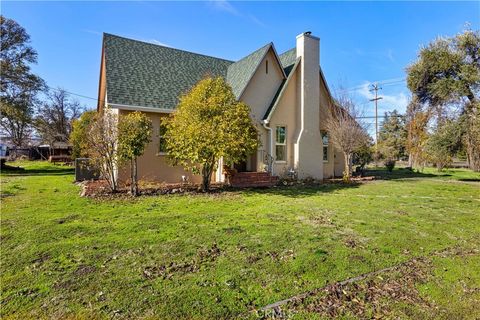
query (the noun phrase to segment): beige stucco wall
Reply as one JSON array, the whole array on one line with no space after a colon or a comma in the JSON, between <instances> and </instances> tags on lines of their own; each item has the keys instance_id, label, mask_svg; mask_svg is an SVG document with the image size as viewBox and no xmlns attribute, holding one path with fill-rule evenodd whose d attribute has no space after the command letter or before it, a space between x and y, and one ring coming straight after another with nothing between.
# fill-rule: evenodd
<instances>
[{"instance_id":1,"label":"beige stucco wall","mask_svg":"<svg viewBox=\"0 0 480 320\"><path fill-rule=\"evenodd\" d=\"M97 112L101 112L105 104L106 100L106 80L105 61L105 57L103 48L102 47L101 64L100 69L99 86L99 90L97 106Z\"/></svg>"},{"instance_id":2,"label":"beige stucco wall","mask_svg":"<svg viewBox=\"0 0 480 320\"><path fill-rule=\"evenodd\" d=\"M295 167L294 156L294 143L298 134L298 119L299 109L297 89L298 68L291 77L275 109L272 114L270 121L270 125L273 134L272 143L273 156L275 156L275 142L276 126L286 126L287 162L275 162L273 170L275 175L283 176L289 169Z\"/></svg>"},{"instance_id":3,"label":"beige stucco wall","mask_svg":"<svg viewBox=\"0 0 480 320\"><path fill-rule=\"evenodd\" d=\"M326 131L326 120L330 113L329 109L331 104L329 93L325 83L320 76L320 131ZM335 149L332 142L332 138L329 136L328 156L328 160L323 162L323 170L324 178L330 178L334 176L334 165L335 157L334 155ZM322 160L323 158L323 140L321 144L322 148Z\"/></svg>"},{"instance_id":4,"label":"beige stucco wall","mask_svg":"<svg viewBox=\"0 0 480 320\"><path fill-rule=\"evenodd\" d=\"M257 155L250 156L247 162L247 170L252 171L261 171L263 163L261 154L261 150L269 151L268 131L263 126L261 122L264 116L284 78L283 73L271 48L266 54L240 98L240 100L247 104L251 109L251 115L259 133L260 145L258 149ZM266 73L266 60L268 60L268 73Z\"/></svg>"},{"instance_id":5,"label":"beige stucco wall","mask_svg":"<svg viewBox=\"0 0 480 320\"><path fill-rule=\"evenodd\" d=\"M337 149L334 146L332 137L329 137L328 156L328 161L323 163L324 167L323 170L324 174L324 178L329 178L338 177L343 175L344 165L344 155ZM320 127L322 131L327 131L325 122L330 113L330 108L332 104L327 86L322 77L320 77ZM323 153L323 147L322 150Z\"/></svg>"},{"instance_id":6,"label":"beige stucco wall","mask_svg":"<svg viewBox=\"0 0 480 320\"><path fill-rule=\"evenodd\" d=\"M283 80L283 74L277 62L272 49L270 49L260 64L253 76L250 82L239 99L251 107L251 113L252 117L256 122L260 122L265 114L265 113ZM268 59L268 75L266 72L265 64Z\"/></svg>"},{"instance_id":7,"label":"beige stucco wall","mask_svg":"<svg viewBox=\"0 0 480 320\"><path fill-rule=\"evenodd\" d=\"M152 141L147 146L143 155L138 158L138 176L139 180L171 183L178 183L182 181L182 175L185 175L189 177L189 181L196 183L200 183L201 179L199 175L194 175L190 172L186 172L182 167L178 166L171 167L167 162L166 155L158 154L159 142L160 116L161 117L169 116L167 114L155 113L145 113L151 119L153 127L152 134ZM127 165L121 165L118 172L120 181L125 182L130 179L129 166ZM119 114L120 118L131 111L120 110Z\"/></svg>"}]
</instances>

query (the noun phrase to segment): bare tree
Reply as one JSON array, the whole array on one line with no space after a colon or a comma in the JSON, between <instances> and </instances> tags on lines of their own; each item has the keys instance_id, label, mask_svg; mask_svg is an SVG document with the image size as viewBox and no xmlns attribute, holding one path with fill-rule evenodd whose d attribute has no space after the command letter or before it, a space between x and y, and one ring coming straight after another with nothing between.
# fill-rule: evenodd
<instances>
[{"instance_id":1,"label":"bare tree","mask_svg":"<svg viewBox=\"0 0 480 320\"><path fill-rule=\"evenodd\" d=\"M88 143L90 150L90 158L93 163L100 171L102 178L106 179L110 187L113 192L117 191L118 185L116 172L118 164L117 148L118 126L118 115L107 108L106 108L103 113L99 113L96 118L91 124L89 132Z\"/></svg>"},{"instance_id":2,"label":"bare tree","mask_svg":"<svg viewBox=\"0 0 480 320\"><path fill-rule=\"evenodd\" d=\"M345 161L345 166L343 174L344 181L349 181L352 174L352 159L355 151L368 144L368 135L366 131L358 121L360 113L357 107L351 98L344 94L337 97L335 105L331 109L326 121L326 128L330 136L335 147L343 153Z\"/></svg>"},{"instance_id":3,"label":"bare tree","mask_svg":"<svg viewBox=\"0 0 480 320\"><path fill-rule=\"evenodd\" d=\"M43 140L53 146L55 142L68 142L72 129L72 122L79 117L84 110L77 100L72 100L67 92L61 88L48 92L48 101L43 104L39 109L34 124L37 131Z\"/></svg>"}]
</instances>

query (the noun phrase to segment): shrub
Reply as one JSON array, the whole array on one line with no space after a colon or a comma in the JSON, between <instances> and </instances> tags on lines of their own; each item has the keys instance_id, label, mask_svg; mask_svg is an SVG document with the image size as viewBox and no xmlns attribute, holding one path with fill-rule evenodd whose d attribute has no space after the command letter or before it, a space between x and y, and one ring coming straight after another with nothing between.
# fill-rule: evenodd
<instances>
[{"instance_id":1,"label":"shrub","mask_svg":"<svg viewBox=\"0 0 480 320\"><path fill-rule=\"evenodd\" d=\"M396 161L392 159L387 159L384 164L385 164L386 168L387 168L388 172L392 172L395 166Z\"/></svg>"}]
</instances>

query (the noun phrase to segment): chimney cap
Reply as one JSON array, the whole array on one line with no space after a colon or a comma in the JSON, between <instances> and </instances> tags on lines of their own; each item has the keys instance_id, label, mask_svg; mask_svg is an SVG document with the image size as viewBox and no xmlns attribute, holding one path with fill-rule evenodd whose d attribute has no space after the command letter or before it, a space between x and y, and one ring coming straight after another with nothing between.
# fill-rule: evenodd
<instances>
[{"instance_id":1,"label":"chimney cap","mask_svg":"<svg viewBox=\"0 0 480 320\"><path fill-rule=\"evenodd\" d=\"M296 37L298 39L302 37L307 37L311 39L318 40L319 40L321 39L315 36L313 36L311 31L307 31L305 32L304 32L300 34Z\"/></svg>"}]
</instances>

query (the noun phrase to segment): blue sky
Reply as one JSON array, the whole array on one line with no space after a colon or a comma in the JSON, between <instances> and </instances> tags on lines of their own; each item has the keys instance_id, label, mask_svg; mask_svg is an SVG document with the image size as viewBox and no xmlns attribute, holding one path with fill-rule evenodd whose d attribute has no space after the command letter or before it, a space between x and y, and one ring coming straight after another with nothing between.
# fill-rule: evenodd
<instances>
[{"instance_id":1,"label":"blue sky","mask_svg":"<svg viewBox=\"0 0 480 320\"><path fill-rule=\"evenodd\" d=\"M97 97L102 32L106 32L204 54L235 60L272 41L279 54L295 46L295 36L304 31L310 31L321 39L320 61L330 87L337 87L341 84L348 88L358 88L351 92L365 109L365 115L372 115L373 104L368 102L369 94L367 87L370 82L393 79L389 84L385 84L381 93L380 110L404 109L408 98L408 90L403 81L397 81L405 78L405 67L414 60L419 48L436 37L453 35L463 30L466 22L470 23L472 29L480 29L480 2L226 2L161 2L145 1L123 2L107 1L101 2L2 2L2 14L19 22L31 36L33 47L38 51L39 63L33 69L53 87L60 86L69 91L91 97ZM95 107L96 101L78 98L88 107Z\"/></svg>"}]
</instances>

